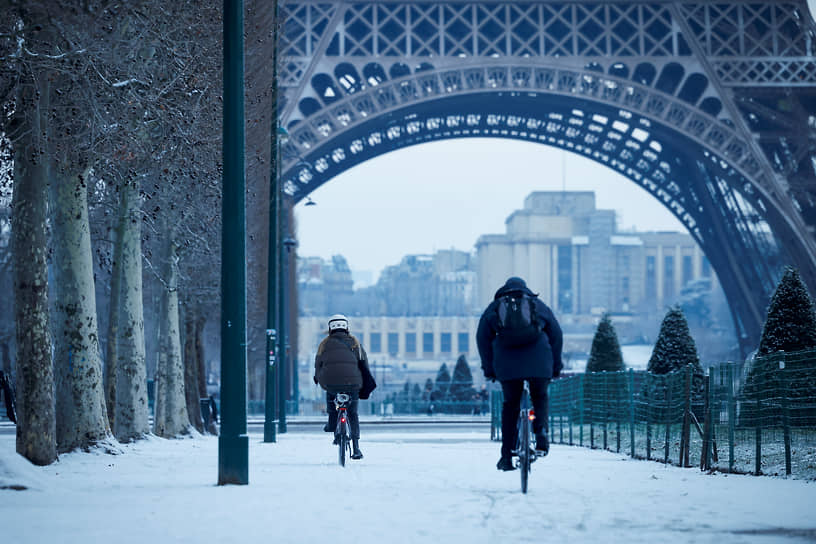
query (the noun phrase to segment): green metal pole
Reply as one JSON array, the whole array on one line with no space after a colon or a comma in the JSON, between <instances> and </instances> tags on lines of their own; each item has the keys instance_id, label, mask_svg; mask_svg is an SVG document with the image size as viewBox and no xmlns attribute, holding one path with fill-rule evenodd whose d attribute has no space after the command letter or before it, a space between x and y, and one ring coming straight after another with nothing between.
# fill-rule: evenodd
<instances>
[{"instance_id":1,"label":"green metal pole","mask_svg":"<svg viewBox=\"0 0 816 544\"><path fill-rule=\"evenodd\" d=\"M279 391L278 396L279 403L278 414L278 431L281 435L287 432L286 411L287 401L289 394L289 375L288 368L290 360L289 355L290 351L289 340L288 306L289 294L288 269L290 249L294 244L288 236L282 242L283 252L280 257L280 283L279 310L280 314L278 319L280 332L279 343L280 360L278 378ZM286 237L288 228L289 207L281 194L281 234Z\"/></svg>"},{"instance_id":2,"label":"green metal pole","mask_svg":"<svg viewBox=\"0 0 816 544\"><path fill-rule=\"evenodd\" d=\"M273 50L271 99L270 174L268 264L267 282L268 286L267 301L267 357L265 388L265 396L264 443L276 443L276 372L281 363L280 352L278 348L278 332L277 322L278 270L279 252L278 245L279 235L278 138L278 96L277 63L278 36L277 21L277 0L273 0Z\"/></svg>"},{"instance_id":3,"label":"green metal pole","mask_svg":"<svg viewBox=\"0 0 816 544\"><path fill-rule=\"evenodd\" d=\"M223 9L223 88L223 144L221 307L221 389L222 419L219 439L218 484L248 484L248 442L246 416L246 251L245 203L243 65L243 0L224 0Z\"/></svg>"}]
</instances>

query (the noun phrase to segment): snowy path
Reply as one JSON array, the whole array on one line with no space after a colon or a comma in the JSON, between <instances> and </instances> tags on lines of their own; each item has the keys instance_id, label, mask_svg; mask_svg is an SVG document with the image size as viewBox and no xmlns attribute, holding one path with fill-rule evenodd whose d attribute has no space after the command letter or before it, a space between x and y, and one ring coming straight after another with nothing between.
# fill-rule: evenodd
<instances>
[{"instance_id":1,"label":"snowy path","mask_svg":"<svg viewBox=\"0 0 816 544\"><path fill-rule=\"evenodd\" d=\"M518 472L496 472L498 444L489 442L482 432L410 432L368 431L363 427L365 460L351 463L344 469L336 465L336 451L327 435L291 433L280 436L278 444L261 444L261 435L250 435L250 486L217 487L217 438L204 438L170 441L155 438L125 447L125 455L85 454L63 455L58 463L46 468L25 467L19 477L33 482L37 489L24 491L0 490L0 534L4 543L66 542L155 544L162 542L224 543L319 542L341 543L488 542L696 542L800 542L816 540L816 483L762 477L710 475L651 462L629 460L625 455L555 445L549 457L534 464L528 496L519 493ZM11 456L14 436L0 436L0 486L17 463Z\"/></svg>"}]
</instances>

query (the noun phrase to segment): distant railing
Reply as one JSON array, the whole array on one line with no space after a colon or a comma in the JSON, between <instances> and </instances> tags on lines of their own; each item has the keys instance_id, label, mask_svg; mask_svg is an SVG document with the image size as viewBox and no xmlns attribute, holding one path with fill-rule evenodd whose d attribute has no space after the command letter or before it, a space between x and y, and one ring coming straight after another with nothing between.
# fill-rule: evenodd
<instances>
[{"instance_id":1,"label":"distant railing","mask_svg":"<svg viewBox=\"0 0 816 544\"><path fill-rule=\"evenodd\" d=\"M742 473L787 475L816 480L816 350L793 353L783 353L757 358L743 370L735 362L712 365L705 376L694 376L691 366L665 375L636 371L590 373L557 380L550 385L549 425L551 442L599 448L626 453L635 458L652 459L681 466L698 466L703 469ZM496 390L491 398L491 439L500 440L502 393Z\"/></svg>"}]
</instances>

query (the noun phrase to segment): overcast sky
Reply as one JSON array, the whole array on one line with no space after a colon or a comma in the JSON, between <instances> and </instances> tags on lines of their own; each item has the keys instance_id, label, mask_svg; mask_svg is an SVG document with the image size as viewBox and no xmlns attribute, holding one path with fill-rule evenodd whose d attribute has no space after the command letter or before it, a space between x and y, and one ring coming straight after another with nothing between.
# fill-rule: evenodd
<instances>
[{"instance_id":1,"label":"overcast sky","mask_svg":"<svg viewBox=\"0 0 816 544\"><path fill-rule=\"evenodd\" d=\"M656 199L633 182L590 160L546 145L503 139L459 139L423 144L395 151L363 163L326 183L311 195L317 205L304 207L302 202L296 209L300 256L319 256L327 258L335 254L344 254L353 270L370 270L376 275L386 266L398 263L405 254L428 254L440 249L454 248L471 252L479 235L505 232L505 220L514 210L522 208L524 199L530 192L541 190L595 190L597 208L618 210L619 228L645 230L686 230Z\"/></svg>"}]
</instances>

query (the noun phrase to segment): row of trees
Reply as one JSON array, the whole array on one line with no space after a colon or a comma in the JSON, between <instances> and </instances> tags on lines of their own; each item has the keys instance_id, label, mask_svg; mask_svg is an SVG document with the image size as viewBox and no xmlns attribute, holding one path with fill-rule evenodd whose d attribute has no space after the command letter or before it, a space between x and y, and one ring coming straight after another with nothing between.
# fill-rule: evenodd
<instances>
[{"instance_id":1,"label":"row of trees","mask_svg":"<svg viewBox=\"0 0 816 544\"><path fill-rule=\"evenodd\" d=\"M457 359L452 376L446 363L441 364L435 379L428 378L422 386L407 380L403 386L402 390L391 394L385 399L385 403L394 403L396 412L421 412L430 410L439 411L469 413L473 411L475 405L484 401L473 386L473 376L465 356L461 354Z\"/></svg>"},{"instance_id":2,"label":"row of trees","mask_svg":"<svg viewBox=\"0 0 816 544\"><path fill-rule=\"evenodd\" d=\"M49 464L62 452L114 438L126 442L149 434L146 377L156 375L155 432L169 438L189 431L191 422L202 429L198 398L206 395L203 352L207 315L218 315L221 157L221 2L145 1L126 3L106 1L10 0L0 16L0 273L10 273L14 289L15 371L18 405L17 450L36 464ZM269 165L269 78L268 62L273 24L262 2L247 2L247 18L257 23L248 27L247 74L247 173L250 201L250 264L264 261ZM263 368L263 296L250 298L252 353ZM250 267L250 288L259 293L263 271ZM9 330L7 314L0 332Z\"/></svg>"},{"instance_id":3,"label":"row of trees","mask_svg":"<svg viewBox=\"0 0 816 544\"><path fill-rule=\"evenodd\" d=\"M816 373L799 371L792 374L793 382L782 385L778 373L779 361L768 356L783 353L793 353L816 348L816 312L813 301L797 271L790 267L786 267L769 305L760 343L754 357L748 359L740 389L740 398L751 401L759 396L787 396L795 403L812 403L816 396ZM695 344L682 311L679 307L672 307L665 316L647 370L654 375L664 375L691 365L693 378L692 393L697 399L702 392L704 375ZM587 372L617 372L625 369L618 340L609 315L604 315L600 321L593 340L590 356L586 368ZM768 413L757 413L749 402L743 410L741 420L746 424L756 424L759 417L768 418ZM779 416L772 402L764 409L773 417Z\"/></svg>"}]
</instances>

